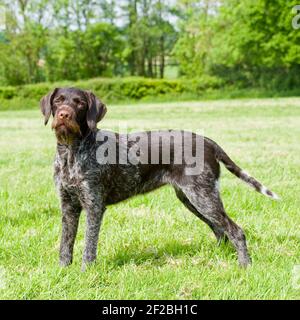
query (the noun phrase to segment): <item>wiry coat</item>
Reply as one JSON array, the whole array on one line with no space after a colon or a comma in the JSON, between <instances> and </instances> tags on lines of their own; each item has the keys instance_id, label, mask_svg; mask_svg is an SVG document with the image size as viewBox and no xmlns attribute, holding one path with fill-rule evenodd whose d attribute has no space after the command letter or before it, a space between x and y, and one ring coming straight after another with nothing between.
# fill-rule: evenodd
<instances>
[{"instance_id":1,"label":"wiry coat","mask_svg":"<svg viewBox=\"0 0 300 320\"><path fill-rule=\"evenodd\" d=\"M170 163L164 163L161 159L162 145L155 151L160 160L158 163L141 163L137 160L135 164L130 163L122 164L117 155L116 162L100 163L97 154L98 149L104 142L108 145L116 142L116 152L118 156L120 148L128 154L133 142L130 136L114 134L116 140L107 140L100 138L109 136L109 132L96 130L95 125L106 111L98 101L98 109L90 111L91 106L87 103L86 113L91 113L87 127L85 120L86 115L78 116L80 112L72 103L72 97L76 96L83 98L86 93L78 89L56 89L57 91L45 97L41 103L43 113L48 121L50 111L54 116L54 126L58 141L54 167L54 173L55 183L61 200L62 218L62 235L60 251L60 263L64 266L69 265L72 261L74 241L76 236L80 212L84 209L87 214L87 222L83 260L84 266L96 259L97 246L100 227L103 215L107 206L121 201L138 194L148 192L166 184L171 184L174 188L178 199L192 212L203 221L209 225L218 240L229 239L237 250L240 265L246 266L251 262L247 250L245 236L241 228L234 223L227 215L224 209L219 192L220 161L235 175L265 195L276 198L275 194L270 191L239 168L217 144L211 140L194 134L191 135L190 148L194 149L198 138L203 141L202 158L203 156L203 168L197 175L187 175L186 171L190 164L189 159L184 158L181 164L175 163L176 149L176 141L170 143ZM55 104L55 95L64 97L64 104ZM153 152L153 144L150 143L143 152ZM151 141L152 131L145 133ZM170 132L166 131L159 134L166 135ZM89 97L92 101L95 97Z\"/></svg>"}]
</instances>

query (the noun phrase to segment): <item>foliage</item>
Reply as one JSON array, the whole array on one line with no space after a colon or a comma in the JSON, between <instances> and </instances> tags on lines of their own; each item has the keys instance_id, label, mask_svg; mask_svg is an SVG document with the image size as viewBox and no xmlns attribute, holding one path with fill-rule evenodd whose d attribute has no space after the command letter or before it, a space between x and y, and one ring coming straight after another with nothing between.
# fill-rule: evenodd
<instances>
[{"instance_id":1,"label":"foliage","mask_svg":"<svg viewBox=\"0 0 300 320\"><path fill-rule=\"evenodd\" d=\"M286 89L299 87L300 83L299 77L300 65L299 61L300 51L300 32L293 29L291 24L293 16L292 9L298 2L281 0L270 1L266 0L225 0L220 3L208 0L200 1L181 1L188 5L187 15L182 26L180 36L174 50L176 56L180 66L181 74L194 77L205 72L222 78L228 83L238 86L262 86L268 88L277 88Z\"/></svg>"},{"instance_id":2,"label":"foliage","mask_svg":"<svg viewBox=\"0 0 300 320\"><path fill-rule=\"evenodd\" d=\"M6 23L5 28L0 38L0 70L3 75L0 79L2 85L17 85L45 81L76 80L102 76L136 75L150 77L164 77L165 61L169 54L176 39L176 33L173 25L163 16L169 12L170 8L160 0L127 0L118 5L118 11L121 17L117 17L117 3L112 0L95 1L91 0L40 0L26 1L16 0L10 1L0 0L0 5L5 2L6 8Z\"/></svg>"},{"instance_id":3,"label":"foliage","mask_svg":"<svg viewBox=\"0 0 300 320\"><path fill-rule=\"evenodd\" d=\"M222 87L222 80L207 75L197 79L176 79L172 80L162 79L153 79L136 77L108 79L102 78L97 78L83 81L71 82L42 83L11 87L0 87L0 110L3 109L2 105L14 105L10 100L15 100L19 101L19 99L29 100L30 103L22 108L33 106L31 101L35 101L34 105L47 93L55 87L72 86L78 87L83 89L92 90L98 96L105 101L113 102L144 99L162 97L178 97L183 94L190 94L196 97L205 91Z\"/></svg>"},{"instance_id":4,"label":"foliage","mask_svg":"<svg viewBox=\"0 0 300 320\"><path fill-rule=\"evenodd\" d=\"M299 87L300 57L300 31L292 28L292 19L296 14L291 10L298 1L273 0L218 0L126 0L118 2L114 0L95 1L91 0L50 0L14 1L0 0L0 4L5 3L7 8L5 29L0 35L0 85L17 85L47 81L78 80L97 77L136 76L155 78L164 78L166 74L166 66L177 66L179 75L188 78L198 78L206 75L220 78L225 83L236 88L255 87L270 89L290 90Z\"/></svg>"},{"instance_id":5,"label":"foliage","mask_svg":"<svg viewBox=\"0 0 300 320\"><path fill-rule=\"evenodd\" d=\"M96 23L98 24L89 25L85 31L78 30L70 32L66 35L57 35L50 39L45 56L46 58L46 69L47 77L50 81L54 81L60 79L76 80L82 78L92 78L98 75L109 76L116 74L119 66L122 61L120 52L124 45L116 27L107 23Z\"/></svg>"}]
</instances>

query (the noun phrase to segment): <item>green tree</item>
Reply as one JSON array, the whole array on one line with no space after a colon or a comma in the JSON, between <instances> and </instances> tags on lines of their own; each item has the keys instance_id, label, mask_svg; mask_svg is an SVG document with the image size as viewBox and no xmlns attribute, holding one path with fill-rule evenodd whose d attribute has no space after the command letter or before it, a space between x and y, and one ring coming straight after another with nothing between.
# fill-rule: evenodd
<instances>
[{"instance_id":1,"label":"green tree","mask_svg":"<svg viewBox=\"0 0 300 320\"><path fill-rule=\"evenodd\" d=\"M300 54L299 41L300 33L291 27L292 16L292 9L297 1L273 0L246 0L242 1L234 0L211 1L207 0L198 1L194 0L180 0L177 2L179 15L180 36L173 50L175 56L179 64L181 74L190 77L195 77L205 74L216 75L224 79L229 83L240 86L257 86L291 88L300 85L298 74L300 65L299 60Z\"/></svg>"},{"instance_id":2,"label":"green tree","mask_svg":"<svg viewBox=\"0 0 300 320\"><path fill-rule=\"evenodd\" d=\"M43 73L40 68L39 62L41 57L41 52L44 45L46 33L44 28L39 21L43 18L41 12L47 3L44 1L35 0L30 2L26 0L19 0L12 3L5 3L7 9L6 12L6 23L4 35L4 40L0 44L1 67L4 73L5 82L9 84L15 84L36 82L45 80Z\"/></svg>"},{"instance_id":3,"label":"green tree","mask_svg":"<svg viewBox=\"0 0 300 320\"><path fill-rule=\"evenodd\" d=\"M115 26L106 23L90 24L84 31L78 30L68 32L68 36L64 35L58 35L50 37L45 57L47 62L46 66L48 77L51 81L65 79L76 80L82 78L89 78L99 76L112 76L117 73L117 69L122 60L120 52L122 51L123 43L118 30Z\"/></svg>"},{"instance_id":4,"label":"green tree","mask_svg":"<svg viewBox=\"0 0 300 320\"><path fill-rule=\"evenodd\" d=\"M164 76L165 58L170 55L173 46L176 39L176 32L174 26L167 20L172 13L169 6L161 0L128 0L126 5L123 8L127 17L128 21L127 25L125 27L125 35L127 46L126 50L125 50L130 72L132 75L147 76L151 77Z\"/></svg>"},{"instance_id":5,"label":"green tree","mask_svg":"<svg viewBox=\"0 0 300 320\"><path fill-rule=\"evenodd\" d=\"M215 35L215 31L213 27L214 21L217 16L218 4L216 1L206 0L198 1L200 0L179 0L177 3L177 13L180 18L179 22L180 36L173 50L173 53L179 65L179 71L181 75L192 77L196 77L208 72L209 66L209 59L212 49L212 40Z\"/></svg>"},{"instance_id":6,"label":"green tree","mask_svg":"<svg viewBox=\"0 0 300 320\"><path fill-rule=\"evenodd\" d=\"M271 87L291 88L300 84L298 75L300 63L300 33L292 28L291 22L293 17L292 10L297 1L287 2L283 0L246 0L242 3L236 0L226 0L220 10L219 17L215 27L217 32L213 42L214 49L211 56L211 70L216 74L223 77L237 81L241 81L243 85L257 86L261 85Z\"/></svg>"}]
</instances>

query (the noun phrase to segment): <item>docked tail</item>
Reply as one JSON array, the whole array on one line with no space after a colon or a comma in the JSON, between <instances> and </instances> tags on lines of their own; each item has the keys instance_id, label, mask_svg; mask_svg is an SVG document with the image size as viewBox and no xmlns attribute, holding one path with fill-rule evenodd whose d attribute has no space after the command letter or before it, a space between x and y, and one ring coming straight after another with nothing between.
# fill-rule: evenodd
<instances>
[{"instance_id":1,"label":"docked tail","mask_svg":"<svg viewBox=\"0 0 300 320\"><path fill-rule=\"evenodd\" d=\"M257 191L262 194L276 200L280 199L278 195L271 191L254 178L250 176L247 172L238 167L229 157L222 148L212 141L216 152L216 157L218 161L222 162L229 171L242 180L252 187Z\"/></svg>"}]
</instances>

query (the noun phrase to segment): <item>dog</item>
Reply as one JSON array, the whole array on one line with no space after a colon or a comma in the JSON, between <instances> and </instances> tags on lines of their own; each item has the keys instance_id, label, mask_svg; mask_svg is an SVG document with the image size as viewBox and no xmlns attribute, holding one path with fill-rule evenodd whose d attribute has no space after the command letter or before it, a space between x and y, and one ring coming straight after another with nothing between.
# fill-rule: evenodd
<instances>
[{"instance_id":1,"label":"dog","mask_svg":"<svg viewBox=\"0 0 300 320\"><path fill-rule=\"evenodd\" d=\"M125 163L120 154L121 149L127 160L132 147L136 147L136 134L119 134L108 131L97 129L97 124L106 114L107 108L92 92L74 88L56 88L41 99L40 106L46 125L51 115L53 116L52 128L55 133L57 141L57 150L54 163L54 180L60 199L62 215L62 232L60 248L60 266L69 266L72 262L74 243L77 231L80 214L84 208L87 214L85 238L85 246L83 256L83 269L96 260L98 239L102 217L107 206L124 200L136 195L148 192L167 184L174 186L177 198L194 214L208 225L215 235L218 242L222 240L229 240L236 249L239 263L244 268L252 262L248 253L244 232L236 223L229 218L224 209L219 192L220 162L232 173L262 194L274 199L278 199L277 195L265 187L235 164L218 144L208 138L192 133L186 144L190 155L184 159L182 148L183 140L170 139L170 154L169 163L162 161L163 153L163 144L160 139L154 141L157 136L158 132L151 131L139 133L150 139L150 144L144 144L143 154L149 152L156 161L140 162L141 151L133 148L136 152L131 163ZM202 171L187 175L188 169L192 169L191 160L198 142L202 142L201 154L197 156L202 158ZM115 151L116 157L105 162L107 154L110 149ZM170 130L159 132L162 138L168 135ZM178 136L188 133L185 131L175 131ZM175 162L176 157L183 158L182 162Z\"/></svg>"}]
</instances>

